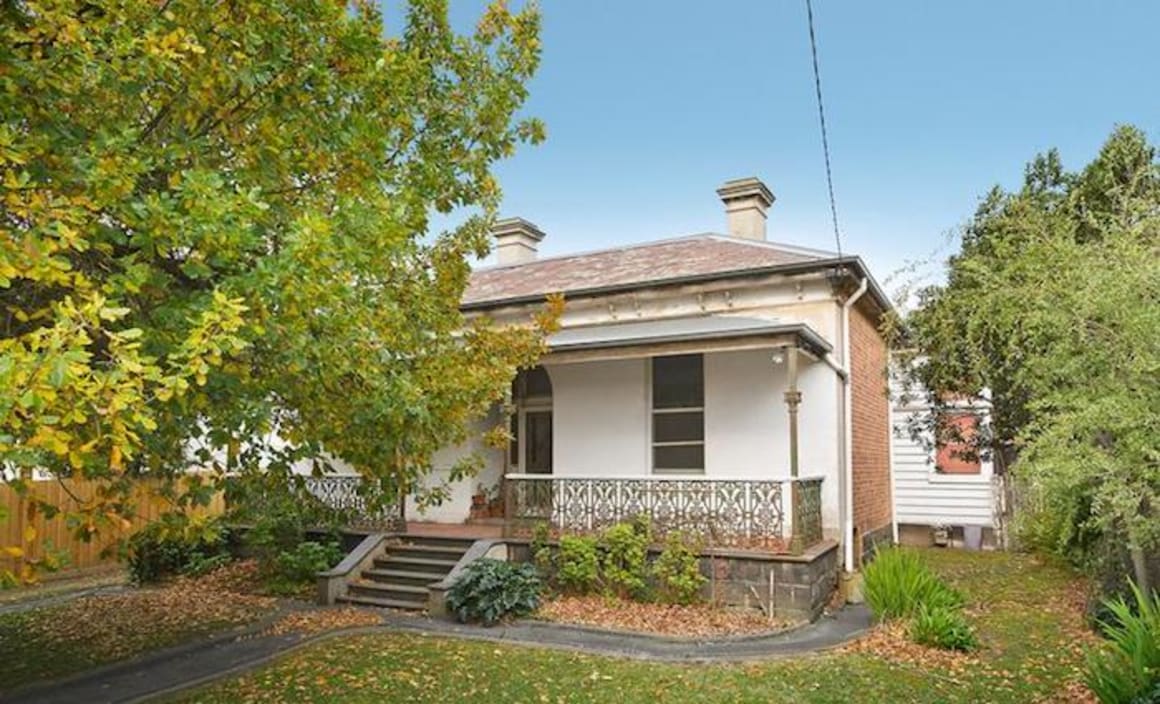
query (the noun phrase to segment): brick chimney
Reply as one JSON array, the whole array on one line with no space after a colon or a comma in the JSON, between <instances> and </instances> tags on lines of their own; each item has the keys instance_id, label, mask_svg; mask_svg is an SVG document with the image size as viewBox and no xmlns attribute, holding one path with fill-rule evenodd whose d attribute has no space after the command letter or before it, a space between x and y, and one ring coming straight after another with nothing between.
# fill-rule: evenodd
<instances>
[{"instance_id":1,"label":"brick chimney","mask_svg":"<svg viewBox=\"0 0 1160 704\"><path fill-rule=\"evenodd\" d=\"M766 240L766 230L767 210L773 204L775 197L762 181L755 177L750 177L727 181L716 191L725 206L729 234L738 237L757 240Z\"/></svg>"},{"instance_id":2,"label":"brick chimney","mask_svg":"<svg viewBox=\"0 0 1160 704\"><path fill-rule=\"evenodd\" d=\"M491 230L496 242L497 263L502 266L526 263L536 260L537 256L538 244L546 235L536 225L519 217L498 220Z\"/></svg>"}]
</instances>

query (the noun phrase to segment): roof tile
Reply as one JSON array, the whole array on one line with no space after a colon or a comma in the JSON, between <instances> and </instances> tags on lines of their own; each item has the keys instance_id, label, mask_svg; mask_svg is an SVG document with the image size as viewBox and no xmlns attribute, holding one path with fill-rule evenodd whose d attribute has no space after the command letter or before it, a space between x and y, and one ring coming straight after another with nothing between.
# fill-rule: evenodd
<instances>
[{"instance_id":1,"label":"roof tile","mask_svg":"<svg viewBox=\"0 0 1160 704\"><path fill-rule=\"evenodd\" d=\"M480 268L473 273L462 303L469 305L513 299L623 285L646 284L651 281L685 277L729 273L828 258L830 253L720 235L706 234L580 254L549 258L511 266Z\"/></svg>"}]
</instances>

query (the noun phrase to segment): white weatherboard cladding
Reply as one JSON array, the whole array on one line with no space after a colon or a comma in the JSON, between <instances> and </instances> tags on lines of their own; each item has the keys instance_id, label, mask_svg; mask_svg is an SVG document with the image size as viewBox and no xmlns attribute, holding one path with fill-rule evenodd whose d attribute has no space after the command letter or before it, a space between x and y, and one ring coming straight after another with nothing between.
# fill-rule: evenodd
<instances>
[{"instance_id":1,"label":"white weatherboard cladding","mask_svg":"<svg viewBox=\"0 0 1160 704\"><path fill-rule=\"evenodd\" d=\"M990 462L984 462L978 475L942 474L935 471L933 452L926 449L927 443L917 441L910 436L907 427L909 417L926 409L921 406L904 404L898 384L892 382L893 470L897 521L901 524L926 525L976 526L993 527L995 498L991 480L992 467Z\"/></svg>"}]
</instances>

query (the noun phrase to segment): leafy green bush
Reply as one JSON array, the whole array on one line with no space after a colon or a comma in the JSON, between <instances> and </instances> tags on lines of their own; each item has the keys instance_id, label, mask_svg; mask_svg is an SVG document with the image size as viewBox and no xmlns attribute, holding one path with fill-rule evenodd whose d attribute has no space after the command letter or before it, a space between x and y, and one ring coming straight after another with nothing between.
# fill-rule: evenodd
<instances>
[{"instance_id":1,"label":"leafy green bush","mask_svg":"<svg viewBox=\"0 0 1160 704\"><path fill-rule=\"evenodd\" d=\"M970 651L978 647L978 641L972 629L966 621L959 610L942 606L929 607L921 604L910 625L910 637L916 643L947 650Z\"/></svg>"},{"instance_id":2,"label":"leafy green bush","mask_svg":"<svg viewBox=\"0 0 1160 704\"><path fill-rule=\"evenodd\" d=\"M886 548L877 552L873 561L863 571L863 595L874 614L880 619L901 618L915 615L922 606L931 609L941 608L951 610L961 607L963 603L962 596L940 580L936 574L928 568L916 552L899 548Z\"/></svg>"},{"instance_id":3,"label":"leafy green bush","mask_svg":"<svg viewBox=\"0 0 1160 704\"><path fill-rule=\"evenodd\" d=\"M174 575L193 572L203 567L205 562L211 560L221 563L228 560L224 524L216 517L189 517L183 514L166 514L160 519L148 525L130 538L128 546L128 565L133 581L138 584L153 583Z\"/></svg>"},{"instance_id":4,"label":"leafy green bush","mask_svg":"<svg viewBox=\"0 0 1160 704\"><path fill-rule=\"evenodd\" d=\"M243 546L246 553L257 560L267 591L281 595L300 595L313 584L316 573L329 568L341 560L338 532L343 520L343 514L328 508L303 489L301 477L275 472L262 473L247 473L231 480L227 485L228 518L235 523L249 526L243 535ZM309 531L328 533L325 540L306 540Z\"/></svg>"},{"instance_id":5,"label":"leafy green bush","mask_svg":"<svg viewBox=\"0 0 1160 704\"><path fill-rule=\"evenodd\" d=\"M214 571L228 564L234 559L232 555L228 553L222 553L210 555L199 553L195 553L186 564L181 571L182 575L194 577L199 577Z\"/></svg>"},{"instance_id":6,"label":"leafy green bush","mask_svg":"<svg viewBox=\"0 0 1160 704\"><path fill-rule=\"evenodd\" d=\"M537 571L533 565L526 563L514 563L484 558L471 563L465 572L452 586L447 595L447 605L461 622L479 621L486 625L491 625L505 618L523 616L539 607L542 584Z\"/></svg>"},{"instance_id":7,"label":"leafy green bush","mask_svg":"<svg viewBox=\"0 0 1160 704\"><path fill-rule=\"evenodd\" d=\"M602 553L600 577L605 587L623 598L628 597L638 599L646 598L648 594L648 548L651 541L650 531L647 524L625 522L611 526L603 532L601 541Z\"/></svg>"},{"instance_id":8,"label":"leafy green bush","mask_svg":"<svg viewBox=\"0 0 1160 704\"><path fill-rule=\"evenodd\" d=\"M299 595L314 585L318 573L331 568L342 559L343 553L337 542L321 542L307 541L299 544L292 549L281 551L263 572L266 588L270 593L286 596Z\"/></svg>"},{"instance_id":9,"label":"leafy green bush","mask_svg":"<svg viewBox=\"0 0 1160 704\"><path fill-rule=\"evenodd\" d=\"M1085 682L1103 704L1143 704L1160 701L1160 610L1160 594L1146 595L1133 584L1133 603L1119 597L1105 603L1111 617L1101 623L1101 630L1109 641L1106 647L1088 654Z\"/></svg>"},{"instance_id":10,"label":"leafy green bush","mask_svg":"<svg viewBox=\"0 0 1160 704\"><path fill-rule=\"evenodd\" d=\"M600 577L600 562L597 540L590 536L562 536L559 543L557 578L563 588L578 593L589 593L597 588Z\"/></svg>"},{"instance_id":11,"label":"leafy green bush","mask_svg":"<svg viewBox=\"0 0 1160 704\"><path fill-rule=\"evenodd\" d=\"M552 551L549 541L551 536L549 523L541 521L534 526L529 548L533 562L543 575L550 575L553 571L554 563Z\"/></svg>"},{"instance_id":12,"label":"leafy green bush","mask_svg":"<svg viewBox=\"0 0 1160 704\"><path fill-rule=\"evenodd\" d=\"M701 546L677 530L667 535L664 548L652 565L652 573L656 580L661 600L669 603L690 604L700 600L701 590L707 579L700 571L700 561L698 556Z\"/></svg>"}]
</instances>

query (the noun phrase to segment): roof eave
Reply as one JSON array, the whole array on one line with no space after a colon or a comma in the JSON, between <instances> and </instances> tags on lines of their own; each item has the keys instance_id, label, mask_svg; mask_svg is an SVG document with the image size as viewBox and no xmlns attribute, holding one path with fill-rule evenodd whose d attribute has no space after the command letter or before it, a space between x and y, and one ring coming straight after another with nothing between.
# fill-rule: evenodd
<instances>
[{"instance_id":1,"label":"roof eave","mask_svg":"<svg viewBox=\"0 0 1160 704\"><path fill-rule=\"evenodd\" d=\"M673 277L648 281L592 287L563 292L566 300L655 288L660 288L742 278L751 278L776 274L799 274L839 267L853 267L858 276L867 279L869 292L884 313L893 310L893 305L859 256L844 256L800 262L795 262L748 269ZM469 302L460 305L462 312L482 311L504 307L542 303L548 294L537 294Z\"/></svg>"},{"instance_id":2,"label":"roof eave","mask_svg":"<svg viewBox=\"0 0 1160 704\"><path fill-rule=\"evenodd\" d=\"M793 323L738 330L714 331L701 331L653 336L641 340L627 339L589 341L551 346L549 352L570 352L586 350L612 349L645 345L650 346L687 342L732 340L755 337L782 336L794 336L802 347L819 357L832 351L832 346L805 323Z\"/></svg>"}]
</instances>

